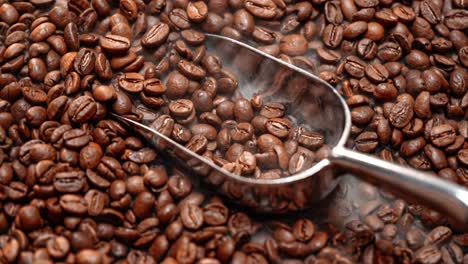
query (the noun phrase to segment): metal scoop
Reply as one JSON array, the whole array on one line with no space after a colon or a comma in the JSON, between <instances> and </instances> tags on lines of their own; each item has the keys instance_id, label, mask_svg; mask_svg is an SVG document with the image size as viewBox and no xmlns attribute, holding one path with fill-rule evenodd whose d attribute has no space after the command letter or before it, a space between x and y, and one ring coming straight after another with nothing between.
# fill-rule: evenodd
<instances>
[{"instance_id":1,"label":"metal scoop","mask_svg":"<svg viewBox=\"0 0 468 264\"><path fill-rule=\"evenodd\" d=\"M288 177L273 179L257 179L236 175L220 167L209 157L205 157L188 150L170 138L143 124L145 118L139 122L114 114L117 119L125 122L137 130L154 144L157 149L171 155L210 184L215 185L216 189L233 200L261 211L281 212L302 209L323 198L337 185L338 168L350 171L356 176L393 192L401 197L417 201L445 213L461 223L468 224L468 192L465 188L416 170L400 166L344 148L349 135L351 124L350 110L344 100L334 88L311 73L281 60L241 42L218 35L206 34L206 51L220 56L223 67L235 73L238 79L238 92L248 100L254 95L260 96L264 102L273 101L282 103L287 106L288 115L294 118L297 124L303 124L313 131L318 130L325 134L327 143L331 148L328 158L322 160L306 170Z\"/></svg>"}]
</instances>

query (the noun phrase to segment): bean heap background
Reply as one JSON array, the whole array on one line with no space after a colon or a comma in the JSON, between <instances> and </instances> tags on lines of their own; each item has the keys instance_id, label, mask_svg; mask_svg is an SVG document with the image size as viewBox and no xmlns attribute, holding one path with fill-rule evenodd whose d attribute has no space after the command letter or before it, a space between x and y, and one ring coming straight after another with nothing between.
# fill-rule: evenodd
<instances>
[{"instance_id":1,"label":"bean heap background","mask_svg":"<svg viewBox=\"0 0 468 264\"><path fill-rule=\"evenodd\" d=\"M215 95L229 92L241 77L230 74L215 57L204 54L203 32L215 33L246 41L251 40L262 50L308 70L318 69L319 76L339 89L351 107L353 120L351 147L403 165L413 167L463 185L468 184L468 94L467 90L468 40L465 33L468 26L468 2L461 0L394 1L390 0L293 1L289 0L210 0L206 1L168 0L83 0L67 1L33 0L28 2L0 1L0 40L0 263L157 263L355 263L465 263L468 237L444 216L426 207L406 202L367 184L351 180L340 187L331 199L323 201L325 217L296 216L278 220L264 219L227 205L221 198L195 190L189 177L165 164L154 151L108 116L109 111L135 117L140 115L126 93L137 94L144 104L156 108L165 107L171 98L184 97L196 101L195 108L210 104L216 111L223 99ZM207 73L212 76L216 89L201 82ZM258 101L244 101L254 107ZM183 112L178 121L187 118Z\"/></svg>"}]
</instances>

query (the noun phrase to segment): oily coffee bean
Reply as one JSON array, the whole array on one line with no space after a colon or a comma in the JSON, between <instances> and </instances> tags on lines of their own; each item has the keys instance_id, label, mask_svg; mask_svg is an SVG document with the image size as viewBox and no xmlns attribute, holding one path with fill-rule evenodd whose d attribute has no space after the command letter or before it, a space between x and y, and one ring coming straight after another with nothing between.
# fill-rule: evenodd
<instances>
[{"instance_id":1,"label":"oily coffee bean","mask_svg":"<svg viewBox=\"0 0 468 264\"><path fill-rule=\"evenodd\" d=\"M344 65L344 69L348 72L347 73L354 77L359 78L363 77L365 73L365 71L366 63L358 58L354 56L348 56Z\"/></svg>"},{"instance_id":2,"label":"oily coffee bean","mask_svg":"<svg viewBox=\"0 0 468 264\"><path fill-rule=\"evenodd\" d=\"M97 110L97 106L93 98L88 96L81 96L71 102L67 113L73 122L82 123L86 122L87 121L92 118L96 114Z\"/></svg>"},{"instance_id":3,"label":"oily coffee bean","mask_svg":"<svg viewBox=\"0 0 468 264\"><path fill-rule=\"evenodd\" d=\"M69 193L74 193L78 192L83 188L84 184L84 173L80 172L64 172L60 173L57 173L54 178L54 187L58 192Z\"/></svg>"},{"instance_id":4,"label":"oily coffee bean","mask_svg":"<svg viewBox=\"0 0 468 264\"><path fill-rule=\"evenodd\" d=\"M113 54L119 54L124 53L128 51L130 47L130 40L125 37L117 35L108 34L100 40L100 45L105 52Z\"/></svg>"},{"instance_id":5,"label":"oily coffee bean","mask_svg":"<svg viewBox=\"0 0 468 264\"><path fill-rule=\"evenodd\" d=\"M430 134L431 142L438 147L441 147L446 146L452 144L455 140L456 135L455 131L453 127L447 124L441 124L443 125L436 126L432 128Z\"/></svg>"},{"instance_id":6,"label":"oily coffee bean","mask_svg":"<svg viewBox=\"0 0 468 264\"><path fill-rule=\"evenodd\" d=\"M281 39L280 44L280 48L281 52L287 55L293 56L304 55L307 50L307 42L305 38L301 35L296 34L292 34L286 36Z\"/></svg>"},{"instance_id":7,"label":"oily coffee bean","mask_svg":"<svg viewBox=\"0 0 468 264\"><path fill-rule=\"evenodd\" d=\"M80 49L80 50L76 56L74 62L74 68L78 74L82 75L86 75L90 73L93 71L95 64L95 55L94 51L87 49Z\"/></svg>"},{"instance_id":8,"label":"oily coffee bean","mask_svg":"<svg viewBox=\"0 0 468 264\"><path fill-rule=\"evenodd\" d=\"M333 49L339 46L340 45L343 38L343 29L341 25L338 25L328 24L323 31L322 36L323 41L326 46Z\"/></svg>"},{"instance_id":9,"label":"oily coffee bean","mask_svg":"<svg viewBox=\"0 0 468 264\"><path fill-rule=\"evenodd\" d=\"M137 73L129 72L131 73L126 73L122 75L119 79L118 83L120 88L125 91L131 93L138 93L142 91L144 87L144 81L145 81L143 76Z\"/></svg>"},{"instance_id":10,"label":"oily coffee bean","mask_svg":"<svg viewBox=\"0 0 468 264\"><path fill-rule=\"evenodd\" d=\"M158 47L165 42L169 34L170 29L168 25L164 23L158 23L151 27L143 36L141 42L144 47L149 48L154 48Z\"/></svg>"},{"instance_id":11,"label":"oily coffee bean","mask_svg":"<svg viewBox=\"0 0 468 264\"><path fill-rule=\"evenodd\" d=\"M273 18L276 14L276 9L277 7L274 1L268 0L249 0L244 3L245 8L252 14L252 15L261 19L269 19Z\"/></svg>"}]
</instances>

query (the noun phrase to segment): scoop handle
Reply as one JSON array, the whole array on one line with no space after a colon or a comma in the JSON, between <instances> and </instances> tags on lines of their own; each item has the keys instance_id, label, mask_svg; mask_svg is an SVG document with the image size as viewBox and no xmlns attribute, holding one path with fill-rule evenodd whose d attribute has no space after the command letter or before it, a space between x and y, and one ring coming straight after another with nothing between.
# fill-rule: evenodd
<instances>
[{"instance_id":1,"label":"scoop handle","mask_svg":"<svg viewBox=\"0 0 468 264\"><path fill-rule=\"evenodd\" d=\"M383 187L388 189L395 194L407 199L419 202L446 214L463 226L468 227L468 190L465 188L444 180L414 169L404 167L354 151L341 147L335 147L331 152L330 161L334 164L338 165L352 171L354 175L379 187Z\"/></svg>"}]
</instances>

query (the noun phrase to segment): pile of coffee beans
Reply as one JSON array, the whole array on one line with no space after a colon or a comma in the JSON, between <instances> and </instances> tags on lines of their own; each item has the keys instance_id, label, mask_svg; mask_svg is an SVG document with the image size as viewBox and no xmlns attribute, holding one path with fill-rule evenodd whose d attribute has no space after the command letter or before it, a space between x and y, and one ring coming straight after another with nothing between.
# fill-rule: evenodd
<instances>
[{"instance_id":1,"label":"pile of coffee beans","mask_svg":"<svg viewBox=\"0 0 468 264\"><path fill-rule=\"evenodd\" d=\"M284 105L253 98L232 97L240 78L222 66L221 58L206 52L204 33L214 33L255 44L261 50L311 72L316 68L318 76L338 88L352 111L352 138L348 146L401 165L422 170L468 187L468 38L468 4L462 0L337 0L333 1L257 0L50 0L0 1L0 263L9 263L309 263L463 263L468 261L468 236L445 216L427 207L407 202L362 182L345 184L311 213L272 220L226 204L227 200L198 189L187 174L160 157L156 151L125 127L111 118L109 111L136 119L147 119L142 105L157 113L148 119L165 134L199 154L211 153L218 164L250 177L281 177L301 171L324 155L326 139L320 134L289 123Z\"/></svg>"},{"instance_id":2,"label":"pile of coffee beans","mask_svg":"<svg viewBox=\"0 0 468 264\"><path fill-rule=\"evenodd\" d=\"M227 72L219 66L220 58L215 55L208 55L203 58L201 67L182 59L177 64L178 69L169 73L164 83L159 79L154 77L148 78L136 72L126 72L117 78L118 87L127 93L128 97L108 86L102 85L96 87L93 91L94 98L102 102L108 102L112 104L114 112L141 120L143 117L139 107L132 117L131 102L145 108L145 112L151 112L155 115L144 118L153 129L183 145L189 150L210 159L220 166L235 174L262 179L271 179L292 175L310 168L317 161L327 155L329 148L325 144L325 137L322 133L309 131L303 126L295 126L287 114L286 105L276 102L263 102L260 96L254 96L250 101L242 97L234 99L231 95L236 91L237 79L232 73L224 78L221 72ZM129 106L125 108L120 108L120 103L117 99L118 93ZM193 69L200 72L201 83L195 80ZM206 78L206 72L212 72L218 79L210 76ZM186 46L185 52L192 52ZM211 62L218 62L215 66Z\"/></svg>"}]
</instances>

